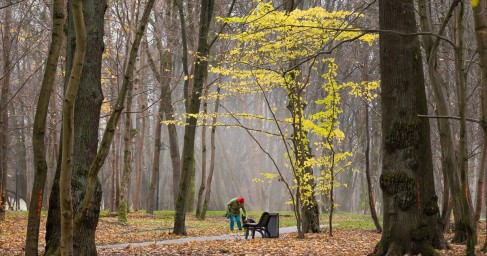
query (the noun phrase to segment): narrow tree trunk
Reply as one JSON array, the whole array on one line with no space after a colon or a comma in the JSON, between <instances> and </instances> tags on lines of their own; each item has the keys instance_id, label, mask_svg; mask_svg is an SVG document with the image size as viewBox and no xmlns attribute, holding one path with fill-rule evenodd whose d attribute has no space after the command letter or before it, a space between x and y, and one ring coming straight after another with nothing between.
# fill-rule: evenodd
<instances>
[{"instance_id":1,"label":"narrow tree trunk","mask_svg":"<svg viewBox=\"0 0 487 256\"><path fill-rule=\"evenodd\" d=\"M206 126L207 119L203 117L203 124L201 134L201 148L202 152L201 177L201 182L198 191L197 201L196 216L198 219L202 220L201 215L201 211L203 200L203 194L205 190L206 185L207 173L206 175L207 149L206 137L207 125ZM208 112L207 99L209 88L205 88L204 90L203 116L206 116Z\"/></svg>"},{"instance_id":2,"label":"narrow tree trunk","mask_svg":"<svg viewBox=\"0 0 487 256\"><path fill-rule=\"evenodd\" d=\"M32 140L34 157L34 179L30 202L25 249L26 255L38 255L38 250L40 217L43 204L44 192L48 170L46 158L46 150L44 142L46 131L46 123L49 103L51 96L51 92L54 87L59 56L64 36L63 31L65 15L64 8L64 0L54 0L52 9L53 25L50 48L40 92L37 104L33 130Z\"/></svg>"},{"instance_id":3,"label":"narrow tree trunk","mask_svg":"<svg viewBox=\"0 0 487 256\"><path fill-rule=\"evenodd\" d=\"M5 8L3 34L2 41L3 69L4 73L0 81L1 86L0 97L0 221L5 220L6 206L8 198L7 191L7 176L8 168L7 155L9 143L8 136L9 129L8 110L8 102L10 91L11 61L10 57L11 45L11 24L12 10L10 6Z\"/></svg>"},{"instance_id":4,"label":"narrow tree trunk","mask_svg":"<svg viewBox=\"0 0 487 256\"><path fill-rule=\"evenodd\" d=\"M164 102L160 98L158 111L157 116L155 119L154 140L154 149L152 163L152 168L151 179L147 201L147 213L152 214L154 213L154 196L158 185L159 175L160 152L162 143L161 140L161 128L162 124L161 124L163 112L162 106Z\"/></svg>"},{"instance_id":5,"label":"narrow tree trunk","mask_svg":"<svg viewBox=\"0 0 487 256\"><path fill-rule=\"evenodd\" d=\"M201 211L200 215L200 219L205 219L206 214L210 198L215 166L215 150L216 152L215 144L216 126L219 107L220 97L217 97L215 101L215 105L212 120L210 143L211 152L210 155L210 165L208 175L206 182L206 187L204 200ZM220 93L220 86L218 86L216 90L216 94L219 95Z\"/></svg>"},{"instance_id":6,"label":"narrow tree trunk","mask_svg":"<svg viewBox=\"0 0 487 256\"><path fill-rule=\"evenodd\" d=\"M365 104L365 130L366 136L365 159L365 170L367 185L368 196L368 200L371 216L373 220L377 232L382 233L382 228L380 225L376 211L375 200L370 171L370 144L369 121L369 115L368 104ZM366 81L368 80L363 80Z\"/></svg>"},{"instance_id":7,"label":"narrow tree trunk","mask_svg":"<svg viewBox=\"0 0 487 256\"><path fill-rule=\"evenodd\" d=\"M479 55L481 72L481 85L480 102L482 126L483 144L483 150L479 172L485 172L487 168L487 96L487 0L479 0L476 5L472 3L475 28L475 32L477 44L477 50ZM487 190L484 189L484 196L485 204L487 205ZM486 239L483 246L483 252L487 251L487 239Z\"/></svg>"},{"instance_id":8,"label":"narrow tree trunk","mask_svg":"<svg viewBox=\"0 0 487 256\"><path fill-rule=\"evenodd\" d=\"M201 10L198 37L199 36L197 58L195 63L194 86L191 97L188 100L186 111L187 114L183 145L181 176L181 180L179 184L179 190L176 202L174 225L173 233L180 235L186 235L186 230L185 224L187 200L189 197L192 167L194 169L194 148L197 117L192 116L199 113L200 105L200 97L202 94L203 85L208 73L208 62L207 58L209 53L208 39L208 35L213 13L214 0L201 0ZM179 8L181 8L181 2L179 2ZM182 22L182 27L185 25Z\"/></svg>"},{"instance_id":9,"label":"narrow tree trunk","mask_svg":"<svg viewBox=\"0 0 487 256\"><path fill-rule=\"evenodd\" d=\"M146 132L147 120L146 112L145 112L147 104L147 98L145 92L139 96L139 102L141 117L141 128L137 153L137 170L136 185L134 199L134 211L138 211L140 208L140 201L141 187L142 177L144 166L143 162L144 156L144 149ZM145 61L144 59L140 62L144 65ZM141 79L145 78L141 75Z\"/></svg>"}]
</instances>

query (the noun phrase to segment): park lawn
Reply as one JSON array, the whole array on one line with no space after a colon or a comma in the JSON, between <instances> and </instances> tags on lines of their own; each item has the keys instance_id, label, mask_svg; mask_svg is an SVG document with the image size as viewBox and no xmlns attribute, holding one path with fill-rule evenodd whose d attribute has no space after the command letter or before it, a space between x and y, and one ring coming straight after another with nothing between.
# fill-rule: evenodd
<instances>
[{"instance_id":1,"label":"park lawn","mask_svg":"<svg viewBox=\"0 0 487 256\"><path fill-rule=\"evenodd\" d=\"M174 255L262 255L266 254L283 255L365 255L373 251L374 247L380 239L380 235L374 231L374 226L369 216L365 215L345 213L335 213L333 220L333 234L331 238L326 227L321 234L307 234L305 239L297 239L295 234L282 234L279 238L273 239L234 240L195 242L157 246L135 247L131 246L121 249L107 249L99 250L99 255L149 255L153 254ZM102 210L96 234L97 245L102 245L156 241L181 238L182 237L172 234L172 228L174 215L174 211L158 211L153 215L148 215L143 211L128 213L128 223L124 225L118 223L116 215ZM24 246L27 222L27 212L7 212L6 220L0 223L0 255L22 255ZM188 236L196 237L222 235L228 233L228 224L223 211L210 211L204 221L197 220L192 213L187 215L186 223ZM292 212L280 212L280 227L295 226L295 220ZM441 252L442 255L464 255L464 245L452 245L452 250ZM43 250L44 244L46 214L44 212L42 216L40 249ZM479 237L479 249L485 238L485 226L482 222ZM261 212L249 210L248 215L258 220ZM328 224L328 215L324 214L319 217L322 224Z\"/></svg>"}]
</instances>

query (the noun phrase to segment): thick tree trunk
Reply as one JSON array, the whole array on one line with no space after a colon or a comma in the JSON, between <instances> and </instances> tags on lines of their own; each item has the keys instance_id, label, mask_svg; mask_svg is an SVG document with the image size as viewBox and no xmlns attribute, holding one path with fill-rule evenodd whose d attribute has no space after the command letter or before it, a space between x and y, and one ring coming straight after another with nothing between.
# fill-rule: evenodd
<instances>
[{"instance_id":1,"label":"thick tree trunk","mask_svg":"<svg viewBox=\"0 0 487 256\"><path fill-rule=\"evenodd\" d=\"M86 23L86 30L91 32L87 34L86 61L83 66L83 72L81 76L80 86L75 103L74 124L74 140L73 165L72 182L71 180L74 213L77 213L84 195L84 190L87 183L89 168L94 159L98 145L98 131L101 105L103 98L101 87L101 63L104 46L103 42L104 26L104 15L106 7L106 0L83 0L83 8L84 19L91 22ZM79 229L74 234L74 255L96 255L95 232L99 216L101 197L101 186L97 182L97 189L92 199L87 216L82 222ZM49 255L58 250L60 243L60 222L61 217L59 197L60 175L60 165L58 165L55 179L50 197L48 219L46 226L46 248L45 253ZM72 66L76 39L74 33L72 14L68 8L68 36L66 68L68 77ZM61 147L60 155L65 149Z\"/></svg>"},{"instance_id":2,"label":"thick tree trunk","mask_svg":"<svg viewBox=\"0 0 487 256\"><path fill-rule=\"evenodd\" d=\"M187 200L189 197L191 178L191 173L194 166L194 148L197 117L192 116L199 113L200 105L200 98L202 94L203 85L208 73L208 62L207 57L209 53L208 39L208 35L213 13L214 0L201 0L201 10L198 37L199 36L197 58L195 63L194 84L191 96L188 101L186 112L188 115L186 122L183 145L181 176L181 180L179 184L179 190L176 202L174 225L173 233L180 235L186 235L186 230L185 222L186 214Z\"/></svg>"},{"instance_id":3,"label":"thick tree trunk","mask_svg":"<svg viewBox=\"0 0 487 256\"><path fill-rule=\"evenodd\" d=\"M383 172L380 178L380 183L383 194L384 218L384 228L381 239L375 248L374 255L396 255L413 254L431 255L435 254L433 243L442 232L438 234L438 212L437 197L434 191L433 169L429 131L429 120L418 118L418 114L427 114L426 98L418 36L402 36L389 31L404 33L416 33L416 26L413 0L379 0L379 27L381 31L379 40L380 46L381 87L382 95L382 123L384 155L382 164Z\"/></svg>"},{"instance_id":4,"label":"thick tree trunk","mask_svg":"<svg viewBox=\"0 0 487 256\"><path fill-rule=\"evenodd\" d=\"M45 71L37 104L33 130L32 140L34 157L34 179L30 202L25 251L26 255L38 255L38 249L40 217L44 199L44 192L48 170L46 158L46 150L44 142L46 133L46 123L49 103L51 96L51 92L54 87L59 56L64 36L63 31L65 15L63 0L55 0L53 3L53 30L51 36L51 42Z\"/></svg>"}]
</instances>

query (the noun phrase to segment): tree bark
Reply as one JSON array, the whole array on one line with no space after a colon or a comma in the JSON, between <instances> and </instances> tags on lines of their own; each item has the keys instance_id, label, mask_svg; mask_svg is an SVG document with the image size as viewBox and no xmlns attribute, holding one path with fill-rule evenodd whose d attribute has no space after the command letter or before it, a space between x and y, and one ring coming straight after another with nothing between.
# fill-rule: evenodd
<instances>
[{"instance_id":1,"label":"tree bark","mask_svg":"<svg viewBox=\"0 0 487 256\"><path fill-rule=\"evenodd\" d=\"M62 110L63 121L62 152L60 180L60 199L61 221L61 232L60 249L61 255L73 255L73 200L71 192L71 179L73 167L74 135L74 115L76 98L80 84L80 79L82 72L85 58L86 44L86 32L83 11L82 0L73 0L71 5L76 41L76 49L74 54L73 63L65 93Z\"/></svg>"},{"instance_id":2,"label":"tree bark","mask_svg":"<svg viewBox=\"0 0 487 256\"><path fill-rule=\"evenodd\" d=\"M214 0L201 0L201 10L198 35L198 50L195 64L194 84L191 96L188 100L186 111L187 115L184 137L181 170L181 180L179 184L179 190L176 202L174 225L173 233L180 235L186 235L186 228L185 224L187 201L189 196L192 168L194 168L194 148L197 117L193 116L199 113L200 105L200 98L202 94L203 85L208 73L208 62L207 58L209 53L208 39L208 35L213 13Z\"/></svg>"},{"instance_id":3,"label":"tree bark","mask_svg":"<svg viewBox=\"0 0 487 256\"><path fill-rule=\"evenodd\" d=\"M54 0L52 12L53 22L53 28L51 36L51 42L43 79L41 84L41 88L37 104L32 138L34 161L34 179L29 210L25 251L26 255L38 255L38 250L40 217L43 204L44 192L48 169L46 158L46 150L44 142L46 133L46 123L49 104L51 96L51 92L54 86L55 82L58 61L62 44L64 38L63 29L65 21L64 0Z\"/></svg>"},{"instance_id":4,"label":"tree bark","mask_svg":"<svg viewBox=\"0 0 487 256\"><path fill-rule=\"evenodd\" d=\"M403 36L393 33L416 33L416 24L414 10L414 4L412 0L379 0L379 4L380 52L381 84L382 100L383 161L382 166L383 172L380 177L380 183L383 194L384 220L384 228L381 239L375 248L374 255L399 255L410 254L435 255L433 243L438 233L438 212L437 197L434 191L433 169L429 131L429 120L421 119L416 115L427 113L426 97L418 36Z\"/></svg>"},{"instance_id":5,"label":"tree bark","mask_svg":"<svg viewBox=\"0 0 487 256\"><path fill-rule=\"evenodd\" d=\"M98 151L89 169L89 179L85 191L85 197L84 197L78 213L75 220L75 231L80 226L92 202L92 195L94 195L99 186L98 178L98 174L109 152L109 150L115 131L116 127L121 115L124 106L125 96L131 85L131 76L135 67L135 62L139 47L155 0L149 0L146 4L142 17L137 29L134 41L130 50L128 64L124 73L124 79L117 101L114 112L110 117Z\"/></svg>"},{"instance_id":6,"label":"tree bark","mask_svg":"<svg viewBox=\"0 0 487 256\"><path fill-rule=\"evenodd\" d=\"M71 182L74 214L78 212L87 182L90 165L95 157L98 144L98 132L101 106L103 99L101 87L101 64L104 47L103 41L104 27L104 16L106 5L106 0L83 0L83 10L84 20L91 21L86 24L87 36L86 56L81 77L79 90L76 98L74 114L74 149L72 160L73 169ZM92 200L87 216L82 222L79 229L74 234L74 242L73 247L75 255L96 255L95 233L99 215L101 198L101 187L98 181L97 188ZM46 248L45 253L49 255L59 251L61 226L59 221L61 217L59 196L60 190L60 160L57 168L49 203L49 209L46 227ZM74 53L76 47L73 20L71 10L68 9L68 36L66 68L68 78L70 75ZM64 149L61 145L60 154L64 155ZM69 0L68 6L72 5Z\"/></svg>"},{"instance_id":7,"label":"tree bark","mask_svg":"<svg viewBox=\"0 0 487 256\"><path fill-rule=\"evenodd\" d=\"M0 221L5 220L6 206L8 200L7 189L7 176L8 168L7 155L9 143L8 131L9 129L8 104L10 92L10 82L12 64L10 59L11 43L11 28L12 8L9 6L5 8L4 17L5 24L3 30L2 43L3 67L4 73L1 79L0 104Z\"/></svg>"},{"instance_id":8,"label":"tree bark","mask_svg":"<svg viewBox=\"0 0 487 256\"><path fill-rule=\"evenodd\" d=\"M483 150L479 172L485 172L487 168L487 12L487 0L480 0L476 5L472 5L473 11L475 29L475 33L477 44L477 51L479 55L480 62L481 76L481 91L480 95L481 121L483 140ZM487 206L487 190L484 189L484 197L485 203ZM483 246L483 252L487 251L487 239L486 239Z\"/></svg>"}]
</instances>

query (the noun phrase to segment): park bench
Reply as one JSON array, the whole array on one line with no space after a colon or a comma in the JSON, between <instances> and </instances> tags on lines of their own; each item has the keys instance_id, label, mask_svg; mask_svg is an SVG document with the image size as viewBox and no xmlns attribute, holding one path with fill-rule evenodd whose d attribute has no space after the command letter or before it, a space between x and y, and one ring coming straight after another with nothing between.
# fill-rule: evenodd
<instances>
[{"instance_id":1,"label":"park bench","mask_svg":"<svg viewBox=\"0 0 487 256\"><path fill-rule=\"evenodd\" d=\"M245 223L243 227L244 227L245 231L245 239L247 239L250 231L251 233L252 231L252 238L255 238L255 232L259 232L263 238L279 237L278 226L278 214L276 213L271 214L267 212L263 212L258 222L256 223Z\"/></svg>"}]
</instances>

